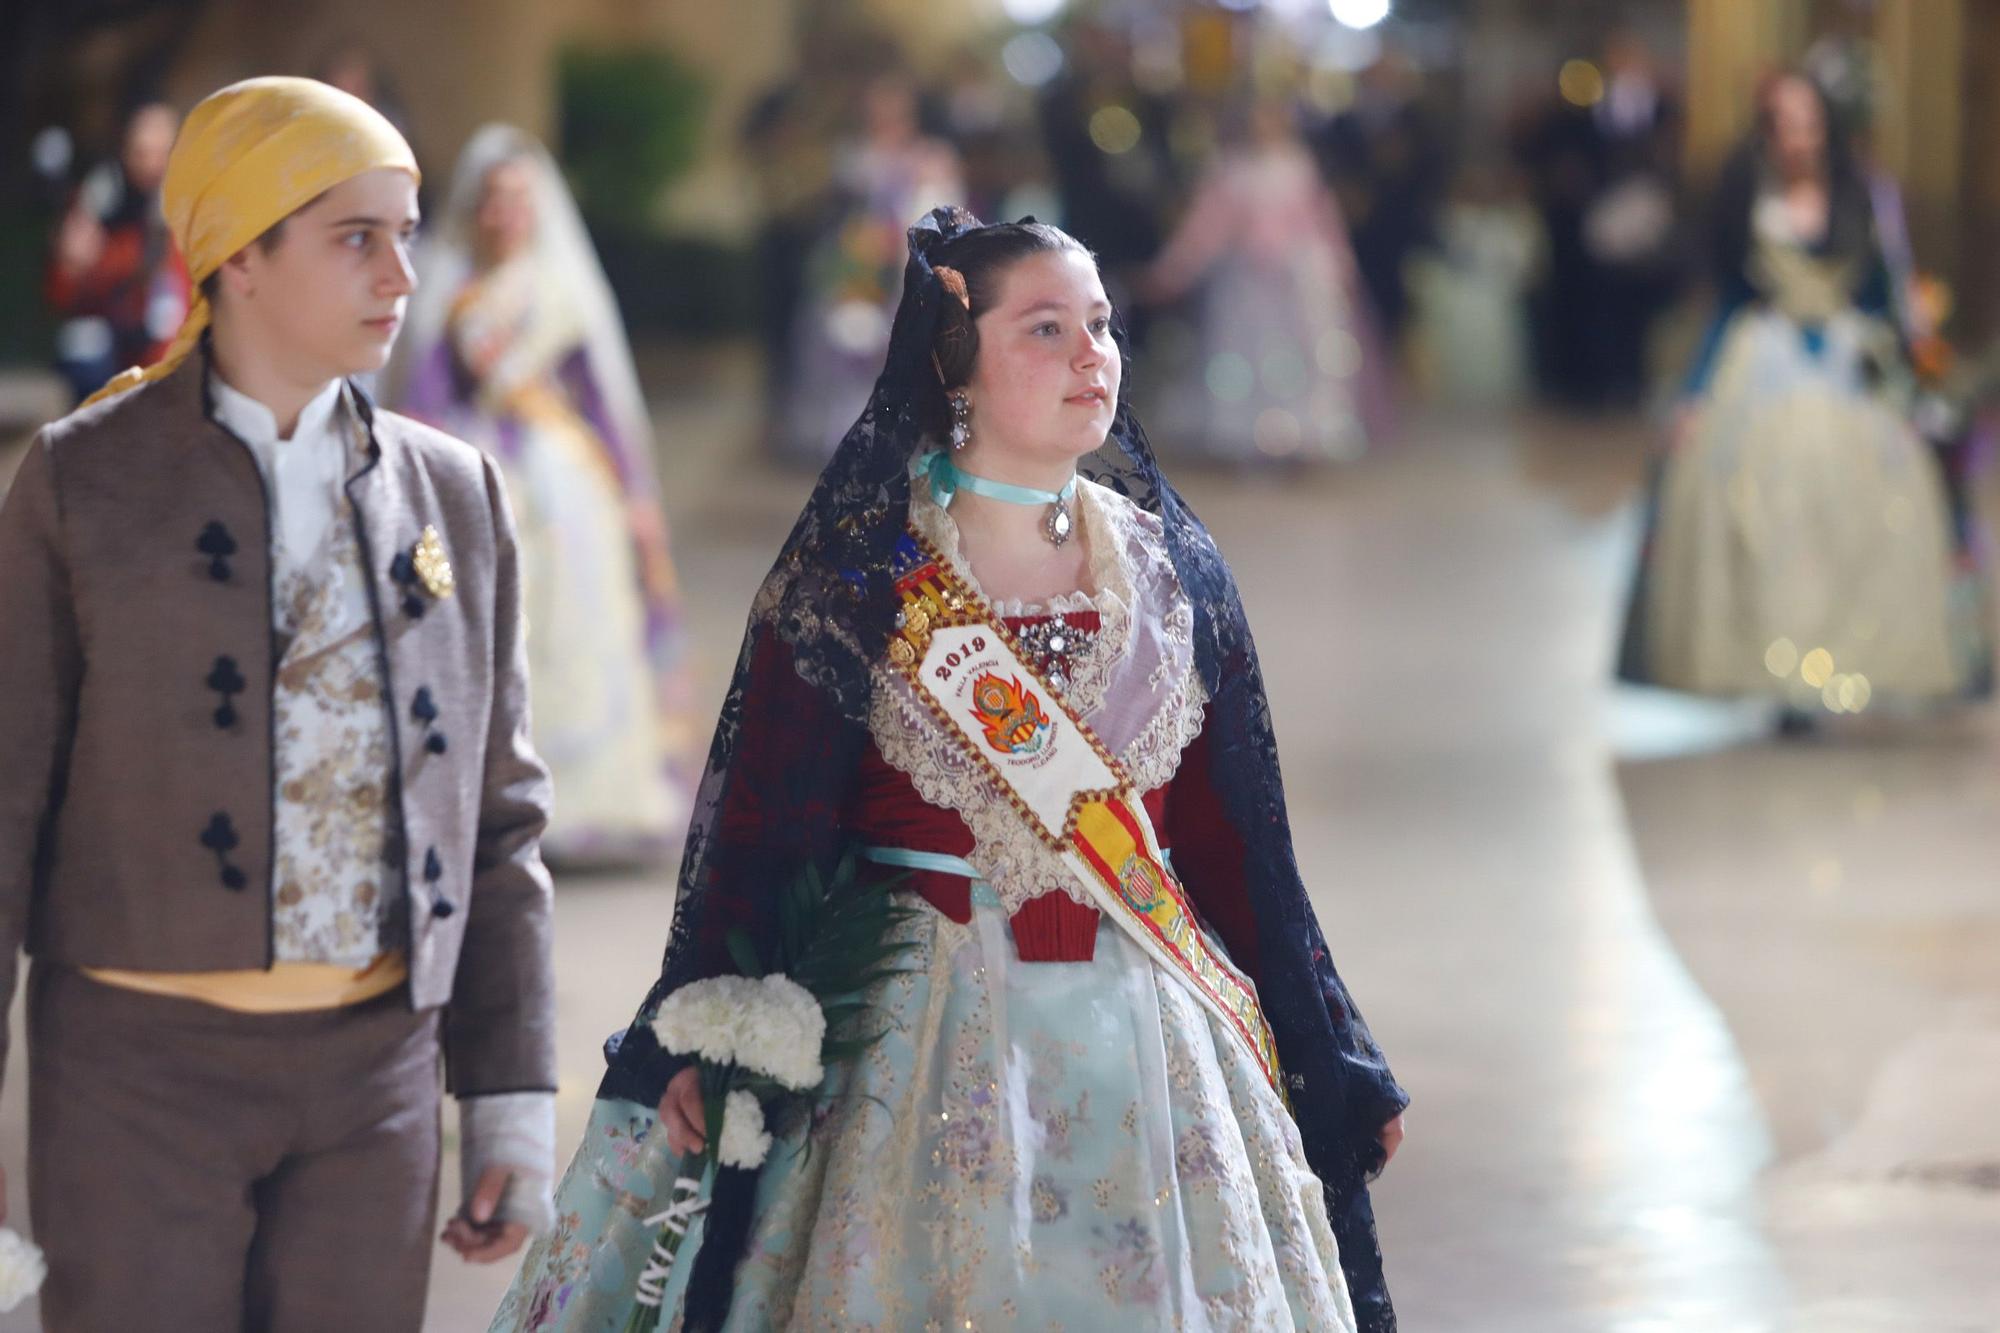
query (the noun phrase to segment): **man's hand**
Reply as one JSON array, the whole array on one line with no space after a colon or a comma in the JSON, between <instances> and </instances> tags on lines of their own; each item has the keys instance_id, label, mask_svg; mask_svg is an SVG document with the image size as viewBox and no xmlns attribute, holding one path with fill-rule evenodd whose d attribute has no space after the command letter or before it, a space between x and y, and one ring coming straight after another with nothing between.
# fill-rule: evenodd
<instances>
[{"instance_id":1,"label":"man's hand","mask_svg":"<svg viewBox=\"0 0 2000 1333\"><path fill-rule=\"evenodd\" d=\"M504 1191L514 1173L506 1166L492 1166L484 1171L471 1198L461 1212L450 1219L442 1234L442 1241L455 1249L467 1263L493 1263L518 1251L527 1240L528 1230L523 1224L499 1220L495 1214Z\"/></svg>"}]
</instances>

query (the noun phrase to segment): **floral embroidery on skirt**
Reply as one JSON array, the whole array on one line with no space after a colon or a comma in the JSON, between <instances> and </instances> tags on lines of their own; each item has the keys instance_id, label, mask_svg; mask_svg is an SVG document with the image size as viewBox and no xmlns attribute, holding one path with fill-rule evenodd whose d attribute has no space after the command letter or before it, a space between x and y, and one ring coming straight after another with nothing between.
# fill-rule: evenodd
<instances>
[{"instance_id":1,"label":"floral embroidery on skirt","mask_svg":"<svg viewBox=\"0 0 2000 1333\"><path fill-rule=\"evenodd\" d=\"M1020 963L1002 912L980 905L965 927L930 913L913 923L915 972L880 983L874 998L889 1033L857 1063L837 1072L810 1126L795 1126L773 1151L759 1184L756 1218L728 1324L738 1330L1072 1329L1353 1330L1354 1321L1319 1183L1307 1165L1297 1130L1255 1064L1173 976L1159 970L1114 924L1102 924L1093 962ZM495 1330L620 1330L629 1312L633 1283L653 1236L642 1220L671 1187L674 1163L651 1131L652 1108L601 1101L559 1193L557 1230L535 1244L493 1325Z\"/></svg>"}]
</instances>

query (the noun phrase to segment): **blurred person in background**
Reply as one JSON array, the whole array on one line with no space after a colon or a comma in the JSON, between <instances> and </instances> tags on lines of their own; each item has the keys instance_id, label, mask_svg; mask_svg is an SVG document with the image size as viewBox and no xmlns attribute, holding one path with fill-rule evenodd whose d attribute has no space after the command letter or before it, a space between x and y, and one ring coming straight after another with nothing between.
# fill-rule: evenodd
<instances>
[{"instance_id":1,"label":"blurred person in background","mask_svg":"<svg viewBox=\"0 0 2000 1333\"><path fill-rule=\"evenodd\" d=\"M779 457L819 467L830 456L872 386L888 342L890 320L900 293L901 234L909 219L932 205L962 203L966 190L956 150L924 129L918 88L906 73L891 72L875 75L861 89L859 132L835 149L833 210L805 261L804 295L797 311L777 447Z\"/></svg>"},{"instance_id":2,"label":"blurred person in background","mask_svg":"<svg viewBox=\"0 0 2000 1333\"><path fill-rule=\"evenodd\" d=\"M1040 130L1065 228L1095 252L1114 295L1124 293L1155 255L1162 241L1161 215L1172 194L1174 178L1168 128L1175 111L1168 98L1141 90L1133 75L1134 54L1130 40L1111 23L1081 17L1069 22L1063 33L1064 61L1060 72L1043 87L1038 100ZM1093 117L1106 108L1123 108L1139 125L1138 143L1122 153L1107 152L1092 134ZM1127 312L1142 343L1145 312L1135 308Z\"/></svg>"},{"instance_id":3,"label":"blurred person in background","mask_svg":"<svg viewBox=\"0 0 2000 1333\"><path fill-rule=\"evenodd\" d=\"M1964 354L1945 334L1953 312L1951 289L1935 276L1913 274L1911 284L1912 359L1919 384L1911 420L1936 453L1942 471L1954 542L1954 563L1950 610L1954 648L1966 669L1965 698L1990 699L1995 691L1996 608L1994 591L1992 535L1980 511L1979 496L1994 453L1994 426L1989 410L2000 393L2000 341L1989 340L1985 347Z\"/></svg>"},{"instance_id":4,"label":"blurred person in background","mask_svg":"<svg viewBox=\"0 0 2000 1333\"><path fill-rule=\"evenodd\" d=\"M1407 1101L1336 971L1297 869L1263 681L1234 579L1209 534L1162 475L1127 399L1126 351L1092 256L1048 224L981 224L960 210L937 209L910 230L902 301L878 388L826 469L758 594L717 733L663 966L631 1026L607 1045L611 1063L560 1195L558 1229L531 1250L492 1327L514 1333L626 1329L669 1201L719 1159L701 1216L665 1281L659 1328L1226 1328L1391 1333L1395 1325L1367 1186L1400 1144ZM845 900L878 885L905 911L898 920L842 922L836 934L864 948L889 935L908 950L856 985L859 1030L886 1034L849 1061L807 1029L799 1101L769 1123L747 1087L730 1092L691 1056L744 1031L744 1007L687 986L725 978L770 993L739 974L791 930L788 885L856 866Z\"/></svg>"},{"instance_id":5,"label":"blurred person in background","mask_svg":"<svg viewBox=\"0 0 2000 1333\"><path fill-rule=\"evenodd\" d=\"M119 156L88 171L58 225L47 270L46 299L58 318L56 365L79 402L125 367L157 360L178 328L190 304L190 290L182 259L172 242L159 204L159 191L179 123L177 112L161 101L141 103L126 119Z\"/></svg>"},{"instance_id":6,"label":"blurred person in background","mask_svg":"<svg viewBox=\"0 0 2000 1333\"><path fill-rule=\"evenodd\" d=\"M983 213L997 213L1001 202L1032 179L1032 163L1023 161L1018 148L1024 127L1019 122L1025 100L1018 85L1008 77L1002 65L982 49L967 47L955 52L941 78L941 122L943 133L958 154L967 206Z\"/></svg>"},{"instance_id":7,"label":"blurred person in background","mask_svg":"<svg viewBox=\"0 0 2000 1333\"><path fill-rule=\"evenodd\" d=\"M831 208L831 168L817 134L818 104L798 81L787 79L756 97L738 129L743 163L753 177L760 214L753 246L763 381L763 422L767 440L780 440L797 347L796 329L806 292L806 265L811 243Z\"/></svg>"},{"instance_id":8,"label":"blurred person in background","mask_svg":"<svg viewBox=\"0 0 2000 1333\"><path fill-rule=\"evenodd\" d=\"M1952 531L1952 590L1949 597L1953 647L1966 673L1965 699L1990 699L1994 690L1994 639L1997 635L1991 535L1980 515L1980 489L1992 456L1992 421L1987 411L2000 385L2000 341L1961 352L1950 336L1955 298L1949 283L1919 268L1900 181L1876 159L1873 54L1863 41L1827 36L1806 51L1803 68L1825 92L1837 125L1847 126L1867 189L1890 290L1890 302L1916 377L1916 396L1909 418L1938 456Z\"/></svg>"},{"instance_id":9,"label":"blurred person in background","mask_svg":"<svg viewBox=\"0 0 2000 1333\"><path fill-rule=\"evenodd\" d=\"M1428 389L1443 403L1460 408L1510 407L1524 402L1532 386L1527 294L1544 261L1545 239L1539 217L1504 164L1470 165L1461 171L1440 214L1435 247L1412 261L1410 278L1420 340L1419 364Z\"/></svg>"},{"instance_id":10,"label":"blurred person in background","mask_svg":"<svg viewBox=\"0 0 2000 1333\"><path fill-rule=\"evenodd\" d=\"M370 104L408 139L410 135L407 108L387 67L374 47L359 38L349 37L332 44L315 64L312 76Z\"/></svg>"},{"instance_id":11,"label":"blurred person in background","mask_svg":"<svg viewBox=\"0 0 2000 1333\"><path fill-rule=\"evenodd\" d=\"M1397 354L1409 311L1404 261L1430 237L1444 168L1443 154L1420 98L1419 75L1402 54L1391 50L1360 74L1354 104L1325 124L1317 146L1322 165L1337 192L1350 228L1354 253L1376 318L1392 356Z\"/></svg>"},{"instance_id":12,"label":"blurred person in background","mask_svg":"<svg viewBox=\"0 0 2000 1333\"><path fill-rule=\"evenodd\" d=\"M1535 333L1543 385L1556 400L1578 409L1628 411L1640 405L1648 386L1647 356L1653 325L1680 288L1684 264L1674 165L1678 142L1679 111L1641 38L1619 31L1607 39L1601 67L1575 60L1564 66L1560 96L1551 96L1521 145L1548 236L1548 263L1535 299Z\"/></svg>"},{"instance_id":13,"label":"blurred person in background","mask_svg":"<svg viewBox=\"0 0 2000 1333\"><path fill-rule=\"evenodd\" d=\"M418 256L419 287L387 378L387 401L475 444L499 460L515 510L522 553L535 741L563 795L543 844L549 861L581 865L656 862L677 845L689 805L685 630L654 464L650 423L617 306L559 172L542 147L522 131L496 124L478 131L460 157L443 210Z\"/></svg>"},{"instance_id":14,"label":"blurred person in background","mask_svg":"<svg viewBox=\"0 0 2000 1333\"><path fill-rule=\"evenodd\" d=\"M1892 294L1867 183L1821 89L1805 75L1787 72L1760 91L1756 129L1725 166L1716 201L1714 256L1719 309L1695 365L1658 474L1620 666L1625 678L1701 693L1775 698L1786 732L1811 730L1820 717L1862 711L1874 702L1940 700L1958 694L1966 674L1949 630L1952 535L1938 466L1908 418L1914 378L1892 311Z\"/></svg>"},{"instance_id":15,"label":"blurred person in background","mask_svg":"<svg viewBox=\"0 0 2000 1333\"><path fill-rule=\"evenodd\" d=\"M1157 305L1199 290L1195 364L1162 376L1160 418L1186 434L1168 437L1190 451L1228 462L1338 461L1355 458L1386 429L1386 376L1339 208L1299 134L1289 105L1267 96L1236 108L1219 159L1199 185L1179 226L1148 270L1141 293Z\"/></svg>"},{"instance_id":16,"label":"blurred person in background","mask_svg":"<svg viewBox=\"0 0 2000 1333\"><path fill-rule=\"evenodd\" d=\"M1954 648L1966 671L1965 698L1988 698L1994 690L1995 605L1993 594L1991 538L1979 513L1978 497L1991 454L1991 423L1986 410L2000 381L2000 343L1962 355L1949 336L1954 300L1949 284L1919 268L1900 181L1876 159L1874 136L1877 81L1870 44L1850 36L1830 35L1813 44L1802 60L1803 68L1825 92L1836 122L1848 132L1867 188L1886 271L1892 312L1907 348L1917 387L1911 420L1937 456L1944 481L1953 538L1953 577L1949 609Z\"/></svg>"},{"instance_id":17,"label":"blurred person in background","mask_svg":"<svg viewBox=\"0 0 2000 1333\"><path fill-rule=\"evenodd\" d=\"M1541 97L1519 136L1519 157L1528 173L1547 243L1547 260L1531 298L1533 348L1539 386L1550 399L1568 408L1587 409L1597 401L1598 361L1590 339L1600 318L1595 305L1599 288L1596 270L1584 231L1584 221L1597 190L1597 136L1593 117L1564 97L1551 93Z\"/></svg>"},{"instance_id":18,"label":"blurred person in background","mask_svg":"<svg viewBox=\"0 0 2000 1333\"><path fill-rule=\"evenodd\" d=\"M1589 344L1596 365L1591 375L1597 403L1628 410L1641 404L1648 386L1648 354L1653 326L1678 292L1682 272L1675 165L1679 136L1679 109L1658 73L1651 51L1635 33L1617 32L1605 43L1603 95L1590 110L1590 129L1595 142L1595 188L1583 219L1583 239L1593 271Z\"/></svg>"}]
</instances>

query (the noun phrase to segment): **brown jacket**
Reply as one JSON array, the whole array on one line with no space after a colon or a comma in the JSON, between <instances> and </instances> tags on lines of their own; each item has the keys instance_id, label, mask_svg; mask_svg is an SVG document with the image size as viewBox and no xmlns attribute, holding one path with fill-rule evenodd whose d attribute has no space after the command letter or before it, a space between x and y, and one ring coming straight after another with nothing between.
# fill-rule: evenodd
<instances>
[{"instance_id":1,"label":"brown jacket","mask_svg":"<svg viewBox=\"0 0 2000 1333\"><path fill-rule=\"evenodd\" d=\"M250 450L209 416L205 357L196 355L172 375L63 418L36 437L0 512L0 996L12 997L17 949L66 965L158 971L254 970L272 964L273 646L268 505ZM448 1080L458 1095L555 1088L550 882L538 854L551 789L529 739L520 580L512 519L495 465L474 447L365 403L371 461L347 482L383 658L397 768L395 794L411 919L409 996L418 1010L443 1005ZM436 529L455 574L455 592L434 597L408 558L427 527Z\"/></svg>"}]
</instances>

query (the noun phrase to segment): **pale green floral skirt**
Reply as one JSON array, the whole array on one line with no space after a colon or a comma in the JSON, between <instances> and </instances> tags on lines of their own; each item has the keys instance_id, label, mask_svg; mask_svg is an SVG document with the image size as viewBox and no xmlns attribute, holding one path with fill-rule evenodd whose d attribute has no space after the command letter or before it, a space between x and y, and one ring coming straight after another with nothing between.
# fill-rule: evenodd
<instances>
[{"instance_id":1,"label":"pale green floral skirt","mask_svg":"<svg viewBox=\"0 0 2000 1333\"><path fill-rule=\"evenodd\" d=\"M729 1328L741 1330L1353 1330L1354 1319L1318 1182L1307 1165L1296 1126L1250 1055L1174 976L1162 972L1115 924L1102 923L1091 963L1020 963L1005 918L982 884L969 925L929 912L910 924L912 973L879 984L875 998L889 1034L854 1065L836 1072L811 1124L780 1138L762 1174L749 1248L738 1272ZM648 1107L601 1101L558 1194L556 1230L533 1246L492 1327L496 1330L620 1331L654 1232L640 1220L664 1207L676 1172Z\"/></svg>"}]
</instances>

